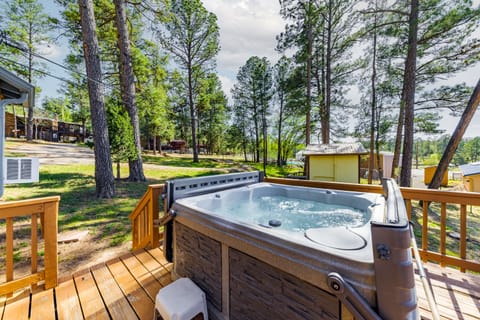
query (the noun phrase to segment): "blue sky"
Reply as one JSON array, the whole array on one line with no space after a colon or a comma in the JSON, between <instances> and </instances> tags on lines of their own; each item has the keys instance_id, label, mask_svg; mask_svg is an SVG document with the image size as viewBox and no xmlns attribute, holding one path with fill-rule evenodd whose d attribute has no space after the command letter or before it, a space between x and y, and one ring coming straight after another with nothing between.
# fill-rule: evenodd
<instances>
[{"instance_id":1,"label":"blue sky","mask_svg":"<svg viewBox=\"0 0 480 320\"><path fill-rule=\"evenodd\" d=\"M220 40L221 50L217 58L217 71L222 83L225 93L230 97L230 90L233 86L237 72L250 56L266 57L274 64L279 57L275 50L276 42L275 38L284 28L284 23L279 14L279 0L202 0L206 8L217 15L220 29ZM57 95L57 91L63 84L55 79L47 77L39 82L42 92L39 103L46 96L52 97ZM480 63L475 67L455 78L470 85L474 86L480 77ZM61 46L53 46L44 50L43 54L52 60L62 64L67 50ZM464 137L471 137L480 136L480 111L477 112ZM448 134L452 133L458 123L458 119L445 115L439 126ZM52 0L40 0L48 12L54 15L58 13L58 9ZM57 67L51 66L50 70L54 75L65 76L63 70ZM480 36L480 30L476 35ZM477 5L480 0L476 0ZM356 98L353 94L352 99Z\"/></svg>"}]
</instances>

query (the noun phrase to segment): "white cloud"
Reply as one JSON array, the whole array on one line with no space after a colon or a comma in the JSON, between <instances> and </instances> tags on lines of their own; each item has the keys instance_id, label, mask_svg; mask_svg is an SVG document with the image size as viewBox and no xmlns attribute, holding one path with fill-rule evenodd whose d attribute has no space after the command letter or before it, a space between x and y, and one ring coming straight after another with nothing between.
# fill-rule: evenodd
<instances>
[{"instance_id":1,"label":"white cloud","mask_svg":"<svg viewBox=\"0 0 480 320\"><path fill-rule=\"evenodd\" d=\"M233 87L234 83L231 78L227 77L228 76L219 75L219 78L222 84L222 87L223 91L227 96L229 100L230 102L231 100L231 90Z\"/></svg>"},{"instance_id":2,"label":"white cloud","mask_svg":"<svg viewBox=\"0 0 480 320\"><path fill-rule=\"evenodd\" d=\"M283 30L284 23L279 14L280 7L278 1L236 0L204 0L204 4L206 8L217 16L220 29L220 42L221 50L217 59L217 68L219 73L233 80L240 67L252 56L266 57L274 64L278 58L278 54L275 51L276 41L275 37Z\"/></svg>"},{"instance_id":3,"label":"white cloud","mask_svg":"<svg viewBox=\"0 0 480 320\"><path fill-rule=\"evenodd\" d=\"M64 58L66 55L65 48L62 47L55 44L47 45L49 44L43 44L38 47L38 53L42 56L51 59L59 60Z\"/></svg>"}]
</instances>

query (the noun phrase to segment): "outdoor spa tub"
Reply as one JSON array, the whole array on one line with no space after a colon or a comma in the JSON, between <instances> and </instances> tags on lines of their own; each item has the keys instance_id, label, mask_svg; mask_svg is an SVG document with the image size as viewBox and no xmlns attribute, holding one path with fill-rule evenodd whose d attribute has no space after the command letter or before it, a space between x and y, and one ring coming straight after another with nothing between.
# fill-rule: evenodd
<instances>
[{"instance_id":1,"label":"outdoor spa tub","mask_svg":"<svg viewBox=\"0 0 480 320\"><path fill-rule=\"evenodd\" d=\"M410 245L410 232L405 207L398 188L392 180L384 180L385 195L301 187L260 182L263 178L258 172L174 180L167 183L170 214L173 218L167 227L166 247L171 247L170 254L174 264L172 273L174 277L189 277L206 292L211 319L352 319L417 319L416 297Z\"/></svg>"}]
</instances>

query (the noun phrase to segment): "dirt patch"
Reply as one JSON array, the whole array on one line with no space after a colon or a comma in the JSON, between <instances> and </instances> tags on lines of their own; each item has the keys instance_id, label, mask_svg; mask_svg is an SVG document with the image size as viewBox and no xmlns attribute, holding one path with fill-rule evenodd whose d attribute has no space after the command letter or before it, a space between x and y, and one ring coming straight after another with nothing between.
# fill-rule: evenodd
<instances>
[{"instance_id":1,"label":"dirt patch","mask_svg":"<svg viewBox=\"0 0 480 320\"><path fill-rule=\"evenodd\" d=\"M59 270L59 276L64 277L68 276L76 272L123 255L131 251L131 242L127 242L117 246L112 246L110 242L111 241L95 239L90 233L84 237L80 241L60 244L58 246Z\"/></svg>"},{"instance_id":2,"label":"dirt patch","mask_svg":"<svg viewBox=\"0 0 480 320\"><path fill-rule=\"evenodd\" d=\"M93 235L93 232L82 230L82 236L73 241L71 236L71 232L59 233L58 236L59 241L58 246L58 266L59 278L67 277L76 272L123 255L130 252L132 245L130 241L113 246L110 239L99 239ZM23 222L14 224L14 278L16 279L30 274L30 255L31 257L30 225ZM0 283L5 282L5 227L0 225ZM39 235L38 253L40 253L38 257L38 270L42 270L44 265L43 260L44 244L41 235Z\"/></svg>"},{"instance_id":3,"label":"dirt patch","mask_svg":"<svg viewBox=\"0 0 480 320\"><path fill-rule=\"evenodd\" d=\"M90 164L94 163L94 153L92 149L74 144L62 143L53 143L39 142L37 143L15 143L15 144L5 148L6 152L25 154L29 157L39 158L40 164L76 164L74 163L83 164Z\"/></svg>"}]
</instances>

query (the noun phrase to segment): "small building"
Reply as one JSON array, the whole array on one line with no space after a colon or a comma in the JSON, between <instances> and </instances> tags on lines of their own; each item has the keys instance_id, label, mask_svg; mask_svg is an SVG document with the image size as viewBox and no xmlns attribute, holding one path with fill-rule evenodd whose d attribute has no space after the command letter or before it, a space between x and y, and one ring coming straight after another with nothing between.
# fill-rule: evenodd
<instances>
[{"instance_id":1,"label":"small building","mask_svg":"<svg viewBox=\"0 0 480 320\"><path fill-rule=\"evenodd\" d=\"M476 163L472 163L464 165L459 166L462 173L463 179L463 183L467 191L472 192L480 192L480 162L474 162Z\"/></svg>"},{"instance_id":2,"label":"small building","mask_svg":"<svg viewBox=\"0 0 480 320\"><path fill-rule=\"evenodd\" d=\"M429 185L431 182L436 171L437 167L438 166L430 166L424 168L424 183L425 185ZM441 186L448 186L448 169L447 169L442 177Z\"/></svg>"},{"instance_id":3,"label":"small building","mask_svg":"<svg viewBox=\"0 0 480 320\"><path fill-rule=\"evenodd\" d=\"M304 152L309 167L308 180L328 181L332 181L352 183L360 183L360 156L368 153L361 143L346 143L344 144L314 144L308 145Z\"/></svg>"},{"instance_id":4,"label":"small building","mask_svg":"<svg viewBox=\"0 0 480 320\"><path fill-rule=\"evenodd\" d=\"M392 172L394 153L386 151L381 151L378 155L375 152L374 157L374 164L373 179L379 179L381 175L384 178L393 178L393 172ZM368 179L368 174L370 158L369 154L361 157L361 162L360 166L361 176ZM399 162L399 167L401 167L402 159L402 155L400 155ZM378 157L381 160L378 164Z\"/></svg>"},{"instance_id":5,"label":"small building","mask_svg":"<svg viewBox=\"0 0 480 320\"><path fill-rule=\"evenodd\" d=\"M182 154L186 152L186 141L184 140L173 140L169 142L170 148L173 152L178 152Z\"/></svg>"},{"instance_id":6,"label":"small building","mask_svg":"<svg viewBox=\"0 0 480 320\"><path fill-rule=\"evenodd\" d=\"M9 136L11 135L18 136L18 132L21 130L25 131L25 126L17 127L17 122L14 116L10 117L5 117L5 109L7 105L22 105L22 107L27 108L35 105L35 87L4 68L0 67L0 107L2 131L2 136Z\"/></svg>"}]
</instances>

